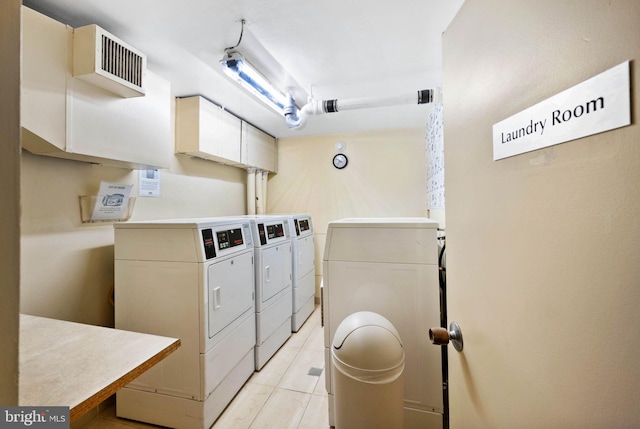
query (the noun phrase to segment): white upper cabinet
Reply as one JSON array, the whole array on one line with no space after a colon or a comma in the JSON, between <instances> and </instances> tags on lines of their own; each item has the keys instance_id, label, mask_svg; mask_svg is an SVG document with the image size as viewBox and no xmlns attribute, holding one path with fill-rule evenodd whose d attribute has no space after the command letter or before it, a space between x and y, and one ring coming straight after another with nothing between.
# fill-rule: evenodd
<instances>
[{"instance_id":1,"label":"white upper cabinet","mask_svg":"<svg viewBox=\"0 0 640 429\"><path fill-rule=\"evenodd\" d=\"M23 56L21 96L21 121L23 129L22 147L32 153L127 168L168 168L172 155L171 112L171 95L169 82L148 70L145 71L146 85L146 95L130 98L125 98L72 76L73 54L73 29L33 10L23 7L23 33L22 52Z\"/></svg>"},{"instance_id":2,"label":"white upper cabinet","mask_svg":"<svg viewBox=\"0 0 640 429\"><path fill-rule=\"evenodd\" d=\"M277 172L277 148L276 139L237 117L211 102L200 96L189 97L176 99L176 152L239 167L254 167L272 172Z\"/></svg>"},{"instance_id":3,"label":"white upper cabinet","mask_svg":"<svg viewBox=\"0 0 640 429\"><path fill-rule=\"evenodd\" d=\"M269 135L245 122L242 122L242 140L246 155L246 163L250 166L265 170L272 172L277 172L277 146L276 139Z\"/></svg>"},{"instance_id":4,"label":"white upper cabinet","mask_svg":"<svg viewBox=\"0 0 640 429\"><path fill-rule=\"evenodd\" d=\"M241 165L241 120L218 106L199 96L176 99L176 152L232 165Z\"/></svg>"}]
</instances>

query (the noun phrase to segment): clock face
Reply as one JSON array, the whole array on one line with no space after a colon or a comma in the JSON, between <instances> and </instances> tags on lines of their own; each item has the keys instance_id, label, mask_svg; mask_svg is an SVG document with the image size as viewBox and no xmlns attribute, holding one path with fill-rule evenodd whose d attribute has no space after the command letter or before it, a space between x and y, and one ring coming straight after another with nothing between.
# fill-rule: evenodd
<instances>
[{"instance_id":1,"label":"clock face","mask_svg":"<svg viewBox=\"0 0 640 429\"><path fill-rule=\"evenodd\" d=\"M348 158L343 154L336 154L333 158L333 164L335 168L342 169L346 166L348 162Z\"/></svg>"}]
</instances>

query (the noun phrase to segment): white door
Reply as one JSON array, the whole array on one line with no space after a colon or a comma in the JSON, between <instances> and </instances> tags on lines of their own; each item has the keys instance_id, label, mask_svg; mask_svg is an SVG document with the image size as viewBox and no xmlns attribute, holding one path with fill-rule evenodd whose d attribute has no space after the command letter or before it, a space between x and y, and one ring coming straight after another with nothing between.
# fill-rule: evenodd
<instances>
[{"instance_id":1,"label":"white door","mask_svg":"<svg viewBox=\"0 0 640 429\"><path fill-rule=\"evenodd\" d=\"M451 429L484 428L640 428L640 168L639 85L631 85L634 117L630 126L498 161L492 161L492 125L622 62L632 59L631 82L640 82L640 25L640 2L634 0L610 2L594 1L579 2L490 0L467 0L443 36L444 80L444 110L448 316L460 324L465 345L461 354L449 346L449 380Z\"/></svg>"}]
</instances>

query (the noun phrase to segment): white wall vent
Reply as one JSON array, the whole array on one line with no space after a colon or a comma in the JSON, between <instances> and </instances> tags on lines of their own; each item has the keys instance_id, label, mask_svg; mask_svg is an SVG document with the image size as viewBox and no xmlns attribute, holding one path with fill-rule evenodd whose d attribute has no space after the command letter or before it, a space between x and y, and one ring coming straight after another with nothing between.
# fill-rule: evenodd
<instances>
[{"instance_id":1,"label":"white wall vent","mask_svg":"<svg viewBox=\"0 0 640 429\"><path fill-rule=\"evenodd\" d=\"M74 29L73 42L73 76L79 78L123 97L145 96L146 55L94 24L93 24Z\"/></svg>"}]
</instances>

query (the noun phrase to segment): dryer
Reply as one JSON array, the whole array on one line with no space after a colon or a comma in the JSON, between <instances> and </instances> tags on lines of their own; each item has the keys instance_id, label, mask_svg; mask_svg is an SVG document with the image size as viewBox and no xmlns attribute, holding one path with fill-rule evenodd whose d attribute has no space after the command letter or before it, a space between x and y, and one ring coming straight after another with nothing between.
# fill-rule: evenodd
<instances>
[{"instance_id":1,"label":"dryer","mask_svg":"<svg viewBox=\"0 0 640 429\"><path fill-rule=\"evenodd\" d=\"M292 302L293 306L291 327L293 332L297 332L312 313L315 307L315 257L314 234L311 216L307 214L288 214L287 217L292 238Z\"/></svg>"},{"instance_id":2,"label":"dryer","mask_svg":"<svg viewBox=\"0 0 640 429\"><path fill-rule=\"evenodd\" d=\"M405 429L441 429L443 425L443 386L441 349L430 344L426 333L431 326L440 326L440 298L438 272L437 222L424 218L353 218L330 222L328 226L323 259L323 297L326 388L329 394L329 423L334 426L332 372L330 349L337 326L350 314L360 311L370 311L380 314L391 322L399 332L405 350L404 391L404 401Z\"/></svg>"},{"instance_id":3,"label":"dryer","mask_svg":"<svg viewBox=\"0 0 640 429\"><path fill-rule=\"evenodd\" d=\"M115 223L115 327L121 329L180 338L181 346L177 351L118 392L116 398L118 416L173 428L208 429L256 369L254 349L256 341L255 307L254 250L249 221L245 219L207 218Z\"/></svg>"},{"instance_id":4,"label":"dryer","mask_svg":"<svg viewBox=\"0 0 640 429\"><path fill-rule=\"evenodd\" d=\"M249 215L245 217L250 223L254 246L255 262L255 282L256 298L255 302L256 324L255 359L255 369L259 371L291 335L292 299L292 270L291 239L288 220L285 216Z\"/></svg>"}]
</instances>

